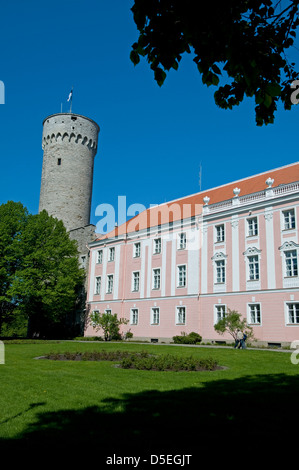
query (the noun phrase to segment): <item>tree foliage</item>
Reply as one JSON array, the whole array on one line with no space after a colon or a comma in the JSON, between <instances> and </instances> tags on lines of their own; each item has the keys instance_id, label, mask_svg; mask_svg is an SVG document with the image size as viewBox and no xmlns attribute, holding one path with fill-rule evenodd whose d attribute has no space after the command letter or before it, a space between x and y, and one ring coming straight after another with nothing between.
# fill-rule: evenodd
<instances>
[{"instance_id":1,"label":"tree foliage","mask_svg":"<svg viewBox=\"0 0 299 470\"><path fill-rule=\"evenodd\" d=\"M10 202L0 206L0 248L1 252L0 283L0 305L13 315L24 315L28 320L29 327L28 331L29 337L34 333L44 336L50 335L57 331L58 326L62 327L67 317L74 309L79 291L84 281L84 271L79 266L77 245L75 241L71 240L62 222L48 215L46 211L42 211L40 214L32 215L19 203Z\"/></svg>"},{"instance_id":2,"label":"tree foliage","mask_svg":"<svg viewBox=\"0 0 299 470\"><path fill-rule=\"evenodd\" d=\"M117 314L113 314L108 312L102 314L97 311L93 311L90 316L90 322L93 327L97 331L102 330L103 332L105 341L113 339L119 339L120 337L119 329L121 324L127 324L129 321L123 318L118 319Z\"/></svg>"},{"instance_id":3,"label":"tree foliage","mask_svg":"<svg viewBox=\"0 0 299 470\"><path fill-rule=\"evenodd\" d=\"M132 8L133 16L139 32L138 40L132 46L130 57L134 65L139 64L140 57L145 57L154 73L155 80L160 86L165 82L166 74L171 68L177 70L183 54L193 52L195 63L205 85L217 87L214 97L216 105L224 109L231 109L242 102L245 96L255 98L256 125L274 123L274 116L279 99L283 104L285 109L291 109L290 84L299 77L294 68L295 64L288 61L286 51L293 44L299 22L298 15L298 0L237 0L205 2L204 7L196 0L135 0Z\"/></svg>"},{"instance_id":4,"label":"tree foliage","mask_svg":"<svg viewBox=\"0 0 299 470\"><path fill-rule=\"evenodd\" d=\"M13 281L16 271L20 266L20 259L17 253L19 240L26 224L29 216L27 209L20 203L16 203L12 201L9 201L5 204L0 205L0 331L3 322L7 322L12 315L13 315L14 305L8 293L8 289Z\"/></svg>"},{"instance_id":5,"label":"tree foliage","mask_svg":"<svg viewBox=\"0 0 299 470\"><path fill-rule=\"evenodd\" d=\"M214 326L215 331L222 335L227 332L236 340L237 338L237 334L238 330L240 330L247 335L247 338L253 340L254 338L252 327L248 326L246 319L242 318L240 313L234 310L230 310L229 307L226 312L224 317L217 322Z\"/></svg>"}]
</instances>

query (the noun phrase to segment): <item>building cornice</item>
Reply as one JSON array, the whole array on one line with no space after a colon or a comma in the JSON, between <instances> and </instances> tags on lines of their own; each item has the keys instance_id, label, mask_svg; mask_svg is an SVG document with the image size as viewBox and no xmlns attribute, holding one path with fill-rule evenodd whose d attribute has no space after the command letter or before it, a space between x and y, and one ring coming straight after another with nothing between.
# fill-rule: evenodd
<instances>
[{"instance_id":1,"label":"building cornice","mask_svg":"<svg viewBox=\"0 0 299 470\"><path fill-rule=\"evenodd\" d=\"M281 185L275 188L268 188L262 191L243 196L236 196L228 200L209 205L207 202L203 207L202 219L206 221L215 218L219 218L220 213L224 217L252 209L254 205L255 210L281 203L283 199L287 202L295 198L298 198L299 192L299 182L289 183L290 184Z\"/></svg>"}]
</instances>

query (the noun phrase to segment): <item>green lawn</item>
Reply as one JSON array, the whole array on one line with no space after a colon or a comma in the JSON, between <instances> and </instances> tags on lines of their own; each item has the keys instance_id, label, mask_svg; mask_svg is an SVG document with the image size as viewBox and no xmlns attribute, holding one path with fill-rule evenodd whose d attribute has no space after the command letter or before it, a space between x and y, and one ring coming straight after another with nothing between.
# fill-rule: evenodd
<instances>
[{"instance_id":1,"label":"green lawn","mask_svg":"<svg viewBox=\"0 0 299 470\"><path fill-rule=\"evenodd\" d=\"M288 452L292 452L297 433L299 385L299 367L290 362L290 353L259 350L235 350L227 347L219 348L189 347L146 344L70 342L41 343L35 344L5 344L5 364L0 365L1 392L0 397L0 449L11 451L16 448L57 450L62 447L97 454L99 463L103 464L108 455L191 454L197 457L209 449L215 459L231 445L236 444L249 453L261 448L270 452L281 450L289 443ZM118 368L112 362L52 361L35 358L53 352L96 350L103 349L148 350L156 354L168 353L179 355L216 358L223 370L208 372L165 372L126 370ZM234 450L230 449L229 461L233 456Z\"/></svg>"}]
</instances>

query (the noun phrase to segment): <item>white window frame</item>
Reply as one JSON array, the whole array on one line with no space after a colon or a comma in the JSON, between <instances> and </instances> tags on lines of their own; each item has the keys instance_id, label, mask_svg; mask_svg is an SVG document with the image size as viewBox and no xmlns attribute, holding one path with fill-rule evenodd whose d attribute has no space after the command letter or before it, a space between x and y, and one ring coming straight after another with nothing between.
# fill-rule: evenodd
<instances>
[{"instance_id":1,"label":"white window frame","mask_svg":"<svg viewBox=\"0 0 299 470\"><path fill-rule=\"evenodd\" d=\"M247 218L247 236L250 237L256 237L259 235L258 218L257 216L252 216L254 217Z\"/></svg>"},{"instance_id":2,"label":"white window frame","mask_svg":"<svg viewBox=\"0 0 299 470\"><path fill-rule=\"evenodd\" d=\"M247 266L248 264L247 271L247 281L259 281L260 279L260 258L258 254L254 253L247 256ZM253 267L253 269L250 268Z\"/></svg>"},{"instance_id":3,"label":"white window frame","mask_svg":"<svg viewBox=\"0 0 299 470\"><path fill-rule=\"evenodd\" d=\"M214 289L219 290L219 289L224 290L221 288L225 287L226 289L226 271L227 255L222 252L216 252L212 258L212 259L214 266ZM219 282L218 274L220 267L221 269L220 262L222 265L222 270L224 273L224 281L223 278Z\"/></svg>"},{"instance_id":4,"label":"white window frame","mask_svg":"<svg viewBox=\"0 0 299 470\"><path fill-rule=\"evenodd\" d=\"M225 242L225 224L223 223L221 224L219 224L215 225L215 243L221 243Z\"/></svg>"},{"instance_id":5,"label":"white window frame","mask_svg":"<svg viewBox=\"0 0 299 470\"><path fill-rule=\"evenodd\" d=\"M161 254L162 250L162 241L160 236L159 238L155 238L153 241L154 245L153 246L153 254Z\"/></svg>"},{"instance_id":6,"label":"white window frame","mask_svg":"<svg viewBox=\"0 0 299 470\"><path fill-rule=\"evenodd\" d=\"M186 306L180 305L181 306L176 306L176 318L175 316L176 325L186 325ZM180 319L180 315L183 315L183 321L181 320Z\"/></svg>"},{"instance_id":7,"label":"white window frame","mask_svg":"<svg viewBox=\"0 0 299 470\"><path fill-rule=\"evenodd\" d=\"M299 287L299 281L298 262L299 244L298 244L291 240L287 240L279 248L280 254L281 252L282 263L281 265L282 269L283 287L288 288L288 287L295 288ZM292 252L297 252L294 258L297 261L291 262L291 272L288 272L287 265L288 254ZM288 275L293 273L295 275ZM297 273L296 275L295 270Z\"/></svg>"},{"instance_id":8,"label":"white window frame","mask_svg":"<svg viewBox=\"0 0 299 470\"><path fill-rule=\"evenodd\" d=\"M137 243L134 243L133 253L133 257L135 258L139 258L141 255L141 243L139 242L135 242Z\"/></svg>"},{"instance_id":9,"label":"white window frame","mask_svg":"<svg viewBox=\"0 0 299 470\"><path fill-rule=\"evenodd\" d=\"M220 320L225 317L227 308L225 304L215 304L214 307L214 324L217 324L219 320Z\"/></svg>"},{"instance_id":10,"label":"white window frame","mask_svg":"<svg viewBox=\"0 0 299 470\"><path fill-rule=\"evenodd\" d=\"M103 250L101 249L97 251L97 264L102 264L103 262Z\"/></svg>"},{"instance_id":11,"label":"white window frame","mask_svg":"<svg viewBox=\"0 0 299 470\"><path fill-rule=\"evenodd\" d=\"M158 307L152 307L151 310L151 325L159 325L160 323L160 308Z\"/></svg>"},{"instance_id":12,"label":"white window frame","mask_svg":"<svg viewBox=\"0 0 299 470\"><path fill-rule=\"evenodd\" d=\"M105 309L105 314L109 314L112 315L112 310L110 309Z\"/></svg>"},{"instance_id":13,"label":"white window frame","mask_svg":"<svg viewBox=\"0 0 299 470\"><path fill-rule=\"evenodd\" d=\"M286 301L285 304L285 321L286 325L290 325L294 326L299 325L299 301ZM290 322L290 306L294 306L298 307L295 309L298 310L298 314L297 313L296 311L292 312L294 313L294 320L297 317L298 321ZM298 315L298 317L296 316Z\"/></svg>"},{"instance_id":14,"label":"white window frame","mask_svg":"<svg viewBox=\"0 0 299 470\"><path fill-rule=\"evenodd\" d=\"M298 251L295 247L294 249L289 249L284 251L284 269L285 277L287 278L291 278L298 277ZM293 254L295 255L290 258L291 263L290 264L290 270L288 271L287 255L290 255Z\"/></svg>"},{"instance_id":15,"label":"white window frame","mask_svg":"<svg viewBox=\"0 0 299 470\"><path fill-rule=\"evenodd\" d=\"M244 252L243 253L245 265L246 277L246 282L247 290L251 290L256 288L260 288L261 270L261 250L254 246L252 247L248 247L246 251ZM252 257L257 257L258 269L258 277L254 274L254 278L250 278L250 258L254 258Z\"/></svg>"},{"instance_id":16,"label":"white window frame","mask_svg":"<svg viewBox=\"0 0 299 470\"><path fill-rule=\"evenodd\" d=\"M283 209L282 212L282 230L286 231L289 230L295 230L297 225L296 222L296 212L294 208L290 208L288 209Z\"/></svg>"},{"instance_id":17,"label":"white window frame","mask_svg":"<svg viewBox=\"0 0 299 470\"><path fill-rule=\"evenodd\" d=\"M113 282L114 284L113 274L108 274L107 277L107 292L105 293L110 294L114 293L113 292Z\"/></svg>"},{"instance_id":18,"label":"white window frame","mask_svg":"<svg viewBox=\"0 0 299 470\"><path fill-rule=\"evenodd\" d=\"M159 290L161 287L161 268L157 267L159 268L153 268L152 271L152 290Z\"/></svg>"},{"instance_id":19,"label":"white window frame","mask_svg":"<svg viewBox=\"0 0 299 470\"><path fill-rule=\"evenodd\" d=\"M140 271L136 271L132 272L132 292L138 292L140 288ZM137 275L139 276L136 276Z\"/></svg>"},{"instance_id":20,"label":"white window frame","mask_svg":"<svg viewBox=\"0 0 299 470\"><path fill-rule=\"evenodd\" d=\"M183 288L187 286L187 268L186 264L182 264L177 266L177 288ZM180 277L181 272L181 268L184 268L183 279L182 278L183 282L182 284Z\"/></svg>"},{"instance_id":21,"label":"white window frame","mask_svg":"<svg viewBox=\"0 0 299 470\"><path fill-rule=\"evenodd\" d=\"M178 250L185 250L187 246L187 237L186 232L180 232L178 235Z\"/></svg>"},{"instance_id":22,"label":"white window frame","mask_svg":"<svg viewBox=\"0 0 299 470\"><path fill-rule=\"evenodd\" d=\"M115 260L115 247L110 247L109 250L109 262L111 262Z\"/></svg>"},{"instance_id":23,"label":"white window frame","mask_svg":"<svg viewBox=\"0 0 299 470\"><path fill-rule=\"evenodd\" d=\"M219 260L215 260L215 283L218 284L225 284L226 280L226 266L225 259L217 259Z\"/></svg>"},{"instance_id":24,"label":"white window frame","mask_svg":"<svg viewBox=\"0 0 299 470\"><path fill-rule=\"evenodd\" d=\"M247 323L251 325L255 325L259 326L262 325L262 314L261 303L259 302L249 302L247 305ZM259 320L258 322L258 318L259 316Z\"/></svg>"},{"instance_id":25,"label":"white window frame","mask_svg":"<svg viewBox=\"0 0 299 470\"><path fill-rule=\"evenodd\" d=\"M101 276L96 276L95 281L95 295L100 295L101 291Z\"/></svg>"},{"instance_id":26,"label":"white window frame","mask_svg":"<svg viewBox=\"0 0 299 470\"><path fill-rule=\"evenodd\" d=\"M134 307L130 309L130 324L133 325L137 325L138 323L139 316L139 312L138 308Z\"/></svg>"}]
</instances>

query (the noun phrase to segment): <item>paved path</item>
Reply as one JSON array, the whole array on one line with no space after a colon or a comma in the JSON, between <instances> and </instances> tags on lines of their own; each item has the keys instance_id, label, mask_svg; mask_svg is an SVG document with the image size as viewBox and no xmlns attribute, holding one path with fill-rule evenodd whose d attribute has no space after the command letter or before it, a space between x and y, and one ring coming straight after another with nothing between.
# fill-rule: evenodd
<instances>
[{"instance_id":1,"label":"paved path","mask_svg":"<svg viewBox=\"0 0 299 470\"><path fill-rule=\"evenodd\" d=\"M165 346L179 346L188 347L209 348L230 349L234 349L234 347L233 346L225 345L203 345L199 344L199 345L186 344L164 343L135 343L131 341L127 343L142 344L147 345L149 344ZM272 348L245 347L246 350L262 351L283 352L293 353L294 349Z\"/></svg>"},{"instance_id":2,"label":"paved path","mask_svg":"<svg viewBox=\"0 0 299 470\"><path fill-rule=\"evenodd\" d=\"M121 343L115 341L110 341L110 343L121 344L125 343L126 344L150 345L161 346L171 346L188 347L207 348L230 349L234 349L233 346L225 345L217 345L219 344L211 345L207 345L201 344L197 345L191 344L184 344L153 342L154 343L148 342L143 342L125 341ZM261 351L281 352L292 353L297 349L270 348L254 347L247 347L244 349L248 350ZM73 340L69 341L80 342L100 343L105 343L104 341L102 342L95 340L96 341Z\"/></svg>"}]
</instances>

